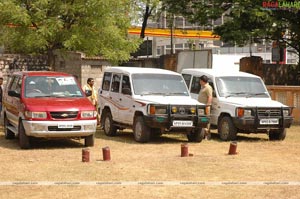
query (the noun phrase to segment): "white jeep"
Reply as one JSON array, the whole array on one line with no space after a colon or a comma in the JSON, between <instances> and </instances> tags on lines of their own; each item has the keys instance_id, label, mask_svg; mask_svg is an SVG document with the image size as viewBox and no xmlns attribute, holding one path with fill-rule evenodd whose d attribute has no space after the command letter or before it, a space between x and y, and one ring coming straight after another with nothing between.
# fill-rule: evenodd
<instances>
[{"instance_id":1,"label":"white jeep","mask_svg":"<svg viewBox=\"0 0 300 199\"><path fill-rule=\"evenodd\" d=\"M137 142L148 142L152 135L161 135L162 133L179 132L185 132L189 141L200 142L203 138L203 133L202 128L207 126L209 119L205 113L205 106L196 100L191 98L190 94L182 76L178 73L169 70L149 68L123 67L108 67L104 72L102 85L98 92L99 96L99 113L101 116L101 124L107 137L116 135L118 129L133 128L134 137Z\"/></svg>"},{"instance_id":2,"label":"white jeep","mask_svg":"<svg viewBox=\"0 0 300 199\"><path fill-rule=\"evenodd\" d=\"M206 75L209 79L209 83L213 89L213 100L211 110L211 115L210 122L213 127L217 127L219 136L223 140L232 140L236 139L237 133L268 133L270 140L283 140L286 136L286 128L290 127L293 121L292 112L292 107L289 107L277 101L272 100L261 78L251 74L243 72L239 72L223 71L211 69L182 69L182 74L193 98L197 99L200 88L199 80L202 75Z\"/></svg>"}]
</instances>

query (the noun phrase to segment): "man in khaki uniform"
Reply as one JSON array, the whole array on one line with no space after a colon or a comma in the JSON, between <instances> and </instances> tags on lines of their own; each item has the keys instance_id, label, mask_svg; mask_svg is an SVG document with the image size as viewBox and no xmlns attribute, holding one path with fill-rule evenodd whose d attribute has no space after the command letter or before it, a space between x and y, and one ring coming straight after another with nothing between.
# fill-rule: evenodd
<instances>
[{"instance_id":1,"label":"man in khaki uniform","mask_svg":"<svg viewBox=\"0 0 300 199\"><path fill-rule=\"evenodd\" d=\"M87 83L83 88L84 92L88 91L87 90L91 91L92 95L88 97L88 98L96 108L97 106L97 93L94 86L94 79L92 78L88 78Z\"/></svg>"},{"instance_id":2,"label":"man in khaki uniform","mask_svg":"<svg viewBox=\"0 0 300 199\"><path fill-rule=\"evenodd\" d=\"M201 103L206 104L206 114L209 115L210 115L210 110L212 102L212 88L209 84L208 81L208 77L204 75L203 74L200 78L200 82L201 88L198 97L198 101ZM211 135L210 134L210 122L209 124L208 122L206 130L205 128L205 135L206 139L210 139Z\"/></svg>"}]
</instances>

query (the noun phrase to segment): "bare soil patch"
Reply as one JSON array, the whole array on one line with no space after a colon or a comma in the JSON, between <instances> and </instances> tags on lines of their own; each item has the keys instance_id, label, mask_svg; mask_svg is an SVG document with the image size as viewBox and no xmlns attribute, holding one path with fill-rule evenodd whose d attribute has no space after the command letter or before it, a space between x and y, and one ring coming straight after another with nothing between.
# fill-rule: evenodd
<instances>
[{"instance_id":1,"label":"bare soil patch","mask_svg":"<svg viewBox=\"0 0 300 199\"><path fill-rule=\"evenodd\" d=\"M0 198L146 198L290 198L298 198L300 194L300 171L299 167L300 159L300 126L292 126L287 133L287 138L283 141L269 141L267 135L256 134L238 136L237 155L228 155L230 142L223 142L219 140L215 130L211 141L204 140L200 143L189 143L184 135L163 135L162 137L153 139L150 143L144 144L136 143L130 131L123 132L114 137L106 137L99 128L96 134L95 146L90 148L90 162L86 163L81 162L84 140L47 140L41 139L35 140L32 150L19 150L18 140L5 140L2 127L0 131L0 167L1 171L0 182ZM193 157L180 157L181 143L188 143L189 150ZM102 161L102 147L110 147L111 161ZM73 185L67 183L63 185L52 185L53 182L86 182L86 185ZM38 182L40 185L11 185L12 182ZM122 182L126 184L112 184L94 185L95 182ZM147 182L165 182L159 185L147 184ZM184 184L184 182L202 182L205 184ZM295 185L288 184L295 181ZM270 184L262 184L267 181Z\"/></svg>"}]
</instances>

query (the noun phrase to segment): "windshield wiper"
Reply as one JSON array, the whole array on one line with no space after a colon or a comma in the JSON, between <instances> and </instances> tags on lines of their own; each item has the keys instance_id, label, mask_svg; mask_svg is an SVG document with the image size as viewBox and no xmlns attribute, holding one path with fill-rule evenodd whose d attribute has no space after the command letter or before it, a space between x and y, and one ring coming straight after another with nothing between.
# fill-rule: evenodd
<instances>
[{"instance_id":1,"label":"windshield wiper","mask_svg":"<svg viewBox=\"0 0 300 199\"><path fill-rule=\"evenodd\" d=\"M246 94L248 93L244 92L236 92L234 93L229 93L229 94L225 96L225 98L239 95Z\"/></svg>"},{"instance_id":2,"label":"windshield wiper","mask_svg":"<svg viewBox=\"0 0 300 199\"><path fill-rule=\"evenodd\" d=\"M267 94L263 92L261 93L250 93L245 97L250 97L262 95L266 95Z\"/></svg>"},{"instance_id":3,"label":"windshield wiper","mask_svg":"<svg viewBox=\"0 0 300 199\"><path fill-rule=\"evenodd\" d=\"M141 93L142 97L144 95L163 95L166 93L156 92L143 92Z\"/></svg>"},{"instance_id":4,"label":"windshield wiper","mask_svg":"<svg viewBox=\"0 0 300 199\"><path fill-rule=\"evenodd\" d=\"M186 95L188 94L185 92L176 92L174 93L166 93L164 94L170 96L174 96L181 95L179 96Z\"/></svg>"}]
</instances>

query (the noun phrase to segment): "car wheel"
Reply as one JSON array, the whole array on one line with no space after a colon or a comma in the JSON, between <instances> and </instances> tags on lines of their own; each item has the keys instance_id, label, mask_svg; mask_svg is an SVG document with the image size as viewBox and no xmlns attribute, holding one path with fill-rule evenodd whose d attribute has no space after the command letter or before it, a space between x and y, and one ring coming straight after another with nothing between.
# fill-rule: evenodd
<instances>
[{"instance_id":1,"label":"car wheel","mask_svg":"<svg viewBox=\"0 0 300 199\"><path fill-rule=\"evenodd\" d=\"M86 147L93 146L94 146L94 135L88 135L90 136L85 137L85 145Z\"/></svg>"},{"instance_id":2,"label":"car wheel","mask_svg":"<svg viewBox=\"0 0 300 199\"><path fill-rule=\"evenodd\" d=\"M145 125L144 120L142 116L137 116L134 121L133 129L134 137L137 142L148 142L150 140L150 136L151 132L149 127Z\"/></svg>"},{"instance_id":3,"label":"car wheel","mask_svg":"<svg viewBox=\"0 0 300 199\"><path fill-rule=\"evenodd\" d=\"M5 138L7 139L11 139L15 138L15 134L10 130L8 129L9 123L7 118L6 117L5 115L4 120L4 128Z\"/></svg>"},{"instance_id":4,"label":"car wheel","mask_svg":"<svg viewBox=\"0 0 300 199\"><path fill-rule=\"evenodd\" d=\"M269 133L269 139L272 140L284 140L286 136L286 129L284 128L282 129L274 130L270 130Z\"/></svg>"},{"instance_id":5,"label":"car wheel","mask_svg":"<svg viewBox=\"0 0 300 199\"><path fill-rule=\"evenodd\" d=\"M110 136L115 136L117 132L117 128L116 127L113 123L112 116L110 112L106 112L104 118L103 128L105 135Z\"/></svg>"},{"instance_id":6,"label":"car wheel","mask_svg":"<svg viewBox=\"0 0 300 199\"><path fill-rule=\"evenodd\" d=\"M30 147L30 138L26 135L24 127L22 123L23 122L20 122L19 127L19 145L21 149L29 149Z\"/></svg>"},{"instance_id":7,"label":"car wheel","mask_svg":"<svg viewBox=\"0 0 300 199\"><path fill-rule=\"evenodd\" d=\"M205 133L203 128L198 128L200 129L195 129L191 131L188 134L187 132L187 137L189 142L200 142L202 141L204 137L204 133Z\"/></svg>"},{"instance_id":8,"label":"car wheel","mask_svg":"<svg viewBox=\"0 0 300 199\"><path fill-rule=\"evenodd\" d=\"M218 132L221 140L226 141L235 140L237 136L237 130L233 123L231 118L227 116L225 116L221 118L218 125Z\"/></svg>"}]
</instances>

